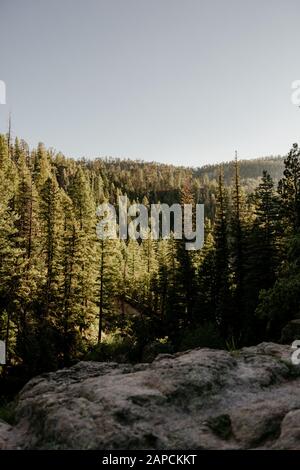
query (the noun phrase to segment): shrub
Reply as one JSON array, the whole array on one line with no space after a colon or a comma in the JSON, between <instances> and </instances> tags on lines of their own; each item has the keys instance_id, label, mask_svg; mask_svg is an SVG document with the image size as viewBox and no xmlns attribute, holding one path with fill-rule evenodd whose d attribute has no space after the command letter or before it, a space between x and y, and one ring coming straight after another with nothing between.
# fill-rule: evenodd
<instances>
[{"instance_id":1,"label":"shrub","mask_svg":"<svg viewBox=\"0 0 300 470\"><path fill-rule=\"evenodd\" d=\"M207 323L192 329L187 329L184 334L179 348L182 351L199 347L206 347L216 349L224 349L226 346L223 341L215 324L211 323Z\"/></svg>"}]
</instances>

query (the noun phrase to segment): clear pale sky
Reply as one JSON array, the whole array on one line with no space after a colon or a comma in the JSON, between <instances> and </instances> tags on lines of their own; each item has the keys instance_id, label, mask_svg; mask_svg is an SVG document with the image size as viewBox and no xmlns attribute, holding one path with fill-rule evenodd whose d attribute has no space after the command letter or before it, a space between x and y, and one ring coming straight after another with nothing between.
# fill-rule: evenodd
<instances>
[{"instance_id":1,"label":"clear pale sky","mask_svg":"<svg viewBox=\"0 0 300 470\"><path fill-rule=\"evenodd\" d=\"M300 138L300 109L291 103L291 82L300 78L300 0L58 0L0 0L0 79L7 83L7 105L0 105L0 133L6 130L9 110L12 114L13 134L22 137L32 146L41 141L71 157L116 156L196 166L233 158L235 148L243 158L286 153L291 145Z\"/></svg>"}]
</instances>

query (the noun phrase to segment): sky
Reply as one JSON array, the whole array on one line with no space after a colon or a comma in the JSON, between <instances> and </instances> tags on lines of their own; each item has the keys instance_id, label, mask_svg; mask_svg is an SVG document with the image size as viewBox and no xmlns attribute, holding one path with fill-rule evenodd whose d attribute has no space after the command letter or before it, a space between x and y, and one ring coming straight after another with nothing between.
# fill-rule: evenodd
<instances>
[{"instance_id":1,"label":"sky","mask_svg":"<svg viewBox=\"0 0 300 470\"><path fill-rule=\"evenodd\" d=\"M13 135L24 139L33 147L40 141L68 156L81 157L111 156L194 166L232 159L236 149L241 158L251 158L268 155L286 154L291 146L300 136L300 108L291 102L291 83L300 78L299 48L300 42L300 0L20 0L0 0L0 79L6 83L6 104L0 104L0 133L7 130L8 115L11 111Z\"/></svg>"}]
</instances>

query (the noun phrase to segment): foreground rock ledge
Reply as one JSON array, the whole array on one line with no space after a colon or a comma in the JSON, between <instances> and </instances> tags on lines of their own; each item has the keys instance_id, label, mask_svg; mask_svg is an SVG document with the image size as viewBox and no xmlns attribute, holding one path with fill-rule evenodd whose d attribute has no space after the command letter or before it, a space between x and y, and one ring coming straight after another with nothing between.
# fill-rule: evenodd
<instances>
[{"instance_id":1,"label":"foreground rock ledge","mask_svg":"<svg viewBox=\"0 0 300 470\"><path fill-rule=\"evenodd\" d=\"M134 365L109 363L81 362L73 367L37 377L30 381L20 393L16 414L17 423L14 428L0 421L0 448L13 449L216 449L251 449L256 448L279 449L300 449L300 368L291 364L291 347L269 343L263 343L257 346L231 353L219 350L197 349L173 355L160 355L153 363Z\"/></svg>"}]
</instances>

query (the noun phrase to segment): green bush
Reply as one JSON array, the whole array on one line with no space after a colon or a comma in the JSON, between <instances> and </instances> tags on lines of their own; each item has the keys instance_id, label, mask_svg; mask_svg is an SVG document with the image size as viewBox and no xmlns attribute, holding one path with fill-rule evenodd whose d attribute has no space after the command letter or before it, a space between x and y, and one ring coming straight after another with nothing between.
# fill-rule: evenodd
<instances>
[{"instance_id":1,"label":"green bush","mask_svg":"<svg viewBox=\"0 0 300 470\"><path fill-rule=\"evenodd\" d=\"M142 360L144 362L151 362L160 354L171 354L175 352L173 345L166 339L162 338L164 339L158 339L152 342L145 346L143 353Z\"/></svg>"},{"instance_id":2,"label":"green bush","mask_svg":"<svg viewBox=\"0 0 300 470\"><path fill-rule=\"evenodd\" d=\"M11 425L15 424L15 402L13 401L7 402L5 398L0 398L0 420L2 420Z\"/></svg>"},{"instance_id":3,"label":"green bush","mask_svg":"<svg viewBox=\"0 0 300 470\"><path fill-rule=\"evenodd\" d=\"M213 323L207 323L192 329L187 329L184 334L179 348L182 351L199 347L206 347L216 349L225 349L226 345L221 337L217 328Z\"/></svg>"},{"instance_id":4,"label":"green bush","mask_svg":"<svg viewBox=\"0 0 300 470\"><path fill-rule=\"evenodd\" d=\"M98 345L90 349L85 358L85 360L97 361L102 362L116 362L120 363L127 362L136 362L137 358L136 346L132 339L127 337L123 337L119 334L115 334L107 337Z\"/></svg>"}]
</instances>

